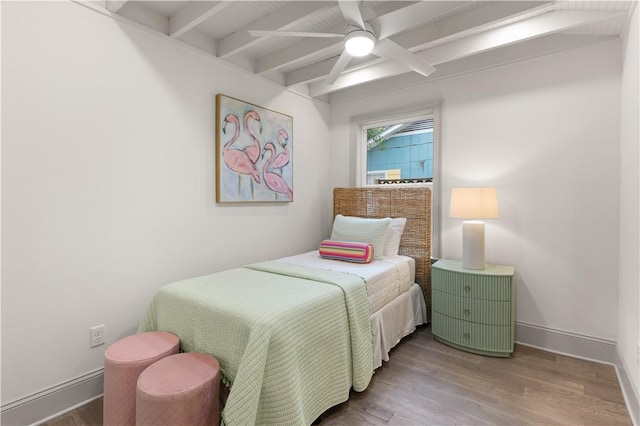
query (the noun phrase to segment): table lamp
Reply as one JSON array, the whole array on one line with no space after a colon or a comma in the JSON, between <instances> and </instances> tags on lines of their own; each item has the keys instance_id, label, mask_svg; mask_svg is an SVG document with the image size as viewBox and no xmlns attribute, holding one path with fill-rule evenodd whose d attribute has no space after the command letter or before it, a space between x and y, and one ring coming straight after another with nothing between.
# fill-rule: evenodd
<instances>
[{"instance_id":1,"label":"table lamp","mask_svg":"<svg viewBox=\"0 0 640 426\"><path fill-rule=\"evenodd\" d=\"M463 260L462 264L463 268L469 269L480 270L485 268L485 223L478 219L493 219L499 217L498 212L497 196L495 187L469 187L465 188L452 188L451 195L449 217L454 218L468 219L463 222Z\"/></svg>"}]
</instances>

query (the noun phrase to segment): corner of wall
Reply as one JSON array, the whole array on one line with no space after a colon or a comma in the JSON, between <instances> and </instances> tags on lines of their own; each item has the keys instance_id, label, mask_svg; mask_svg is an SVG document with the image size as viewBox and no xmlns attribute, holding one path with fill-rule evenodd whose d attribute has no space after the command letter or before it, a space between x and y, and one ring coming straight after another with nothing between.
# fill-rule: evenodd
<instances>
[{"instance_id":1,"label":"corner of wall","mask_svg":"<svg viewBox=\"0 0 640 426\"><path fill-rule=\"evenodd\" d=\"M615 353L615 360L614 362L619 383L632 421L635 426L640 425L640 396L634 387L630 375L629 370L626 366L620 352L619 347L617 347Z\"/></svg>"}]
</instances>

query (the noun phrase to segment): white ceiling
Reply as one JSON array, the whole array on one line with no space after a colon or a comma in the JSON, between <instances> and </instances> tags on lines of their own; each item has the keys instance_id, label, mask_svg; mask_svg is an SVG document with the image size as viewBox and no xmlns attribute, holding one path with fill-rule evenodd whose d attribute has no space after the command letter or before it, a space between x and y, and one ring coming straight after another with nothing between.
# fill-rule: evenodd
<instances>
[{"instance_id":1,"label":"white ceiling","mask_svg":"<svg viewBox=\"0 0 640 426\"><path fill-rule=\"evenodd\" d=\"M378 38L387 38L408 50L417 58L434 66L437 70L427 77L416 73L395 62L382 59L372 54L364 58L352 58L347 68L332 85L326 83L327 76L343 50L343 40L339 38L312 38L252 37L248 30L276 30L344 33L346 24L337 1L130 1L105 1L107 11L117 17L135 21L143 25L296 91L322 98L341 91L365 88L374 81L415 81L419 79L436 79L616 38L620 36L632 8L637 1L358 1L364 20L372 24Z\"/></svg>"}]
</instances>

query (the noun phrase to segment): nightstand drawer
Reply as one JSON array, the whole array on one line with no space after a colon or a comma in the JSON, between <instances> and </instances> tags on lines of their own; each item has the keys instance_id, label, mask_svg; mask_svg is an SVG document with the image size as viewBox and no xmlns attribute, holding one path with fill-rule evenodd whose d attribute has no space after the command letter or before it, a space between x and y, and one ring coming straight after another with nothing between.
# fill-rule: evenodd
<instances>
[{"instance_id":1,"label":"nightstand drawer","mask_svg":"<svg viewBox=\"0 0 640 426\"><path fill-rule=\"evenodd\" d=\"M442 292L434 289L432 293L432 305L434 311L447 316L470 322L493 325L501 325L510 326L512 321L512 305L510 301L497 301L467 298Z\"/></svg>"},{"instance_id":2,"label":"nightstand drawer","mask_svg":"<svg viewBox=\"0 0 640 426\"><path fill-rule=\"evenodd\" d=\"M433 283L433 289L454 295L476 299L500 301L512 301L512 276L492 276L442 270L435 267L432 269Z\"/></svg>"},{"instance_id":3,"label":"nightstand drawer","mask_svg":"<svg viewBox=\"0 0 640 426\"><path fill-rule=\"evenodd\" d=\"M434 335L446 341L479 351L500 352L510 353L513 351L512 326L493 326L481 324L477 324L461 320L452 318L434 311L432 327Z\"/></svg>"}]
</instances>

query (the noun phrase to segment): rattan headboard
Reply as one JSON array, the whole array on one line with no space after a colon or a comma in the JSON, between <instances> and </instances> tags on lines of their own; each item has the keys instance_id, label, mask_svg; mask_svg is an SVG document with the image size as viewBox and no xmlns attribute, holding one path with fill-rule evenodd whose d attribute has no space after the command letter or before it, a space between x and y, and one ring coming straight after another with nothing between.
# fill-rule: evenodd
<instances>
[{"instance_id":1,"label":"rattan headboard","mask_svg":"<svg viewBox=\"0 0 640 426\"><path fill-rule=\"evenodd\" d=\"M416 281L422 288L427 308L427 315L430 319L431 307L431 253L430 249L431 233L431 190L425 187L415 188L402 187L398 188L385 188L373 187L371 188L334 188L333 194L334 200L333 213L348 216L366 217L370 218L399 217L407 218L405 229L400 244L399 254L409 256L415 259L416 267Z\"/></svg>"}]
</instances>

